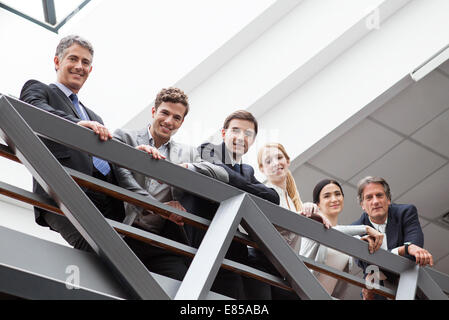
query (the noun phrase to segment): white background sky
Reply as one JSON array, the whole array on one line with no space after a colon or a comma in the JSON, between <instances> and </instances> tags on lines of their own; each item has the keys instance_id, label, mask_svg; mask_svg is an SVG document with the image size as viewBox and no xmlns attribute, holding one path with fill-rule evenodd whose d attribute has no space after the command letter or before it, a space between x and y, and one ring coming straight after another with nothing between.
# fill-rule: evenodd
<instances>
[{"instance_id":1,"label":"white background sky","mask_svg":"<svg viewBox=\"0 0 449 320\"><path fill-rule=\"evenodd\" d=\"M92 42L95 50L92 73L80 92L80 100L101 115L105 123L112 131L122 126L152 102L160 89L174 84L216 50L272 4L275 0L215 0L161 0L155 1L129 0L125 2L118 0L93 0L60 29L59 34L53 33L6 10L0 9L0 71L0 93L18 97L23 84L30 79L36 79L46 83L56 81L53 60L56 45L62 37L69 34L79 34ZM64 243L56 233L51 233L35 224L28 210L12 210L13 217L4 212L0 216L0 224L15 229L19 229L33 235ZM0 180L28 190L32 189L31 176L23 166L0 157ZM42 20L41 0L9 0L4 2ZM60 12L68 15L82 0L56 0L57 20L62 19Z\"/></svg>"},{"instance_id":2,"label":"white background sky","mask_svg":"<svg viewBox=\"0 0 449 320\"><path fill-rule=\"evenodd\" d=\"M152 101L160 89L174 84L233 36L275 1L271 0L235 0L221 1L199 0L175 0L153 1L129 0L125 2L117 0L92 0L89 4L60 29L59 35L53 34L47 30L12 14L4 10L0 10L0 40L10 49L0 51L0 64L3 75L0 80L0 92L18 96L23 83L31 77L46 82L52 82L55 78L53 63L54 52L59 39L65 35L75 33L83 36L92 42L95 50L92 73L80 93L80 100L100 114L106 125L113 130L123 125ZM23 0L18 3L42 1Z\"/></svg>"}]
</instances>

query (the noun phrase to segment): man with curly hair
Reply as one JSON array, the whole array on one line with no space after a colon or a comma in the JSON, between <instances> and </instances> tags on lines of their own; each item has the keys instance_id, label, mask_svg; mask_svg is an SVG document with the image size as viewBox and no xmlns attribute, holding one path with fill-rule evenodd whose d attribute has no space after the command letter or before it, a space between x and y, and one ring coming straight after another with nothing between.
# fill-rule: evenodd
<instances>
[{"instance_id":1,"label":"man with curly hair","mask_svg":"<svg viewBox=\"0 0 449 320\"><path fill-rule=\"evenodd\" d=\"M173 163L182 165L192 170L228 182L228 176L224 170L212 164L202 161L198 152L195 148L175 142L172 137L181 126L189 110L188 96L181 90L173 87L160 90L151 111L153 120L151 124L139 130L127 130L119 129L114 132L114 138L147 153L156 160L165 159ZM188 243L184 228L184 224L180 216L173 214L166 219L157 214L125 202L126 217L124 222L138 228L149 231L182 243ZM169 251L126 237L125 240L150 271L158 273L177 279L182 280L187 270L187 262L184 258ZM171 186L127 169L117 167L119 185L127 189L186 212L182 205L174 199L173 194L174 190Z\"/></svg>"}]
</instances>

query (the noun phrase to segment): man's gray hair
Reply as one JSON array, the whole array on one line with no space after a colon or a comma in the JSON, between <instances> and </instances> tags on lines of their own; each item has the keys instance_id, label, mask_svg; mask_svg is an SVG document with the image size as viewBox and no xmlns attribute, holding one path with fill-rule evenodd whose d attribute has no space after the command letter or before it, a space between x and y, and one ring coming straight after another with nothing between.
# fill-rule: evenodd
<instances>
[{"instance_id":1,"label":"man's gray hair","mask_svg":"<svg viewBox=\"0 0 449 320\"><path fill-rule=\"evenodd\" d=\"M57 55L59 59L63 59L65 51L75 43L87 49L93 57L94 53L94 51L93 47L90 42L77 35L70 35L61 39L56 49L55 57Z\"/></svg>"},{"instance_id":2,"label":"man's gray hair","mask_svg":"<svg viewBox=\"0 0 449 320\"><path fill-rule=\"evenodd\" d=\"M357 197L360 204L362 203L363 199L363 193L364 189L368 184L373 183L377 183L382 185L384 189L386 195L389 200L391 201L391 193L390 188L388 184L384 178L378 177L367 176L359 181L358 186Z\"/></svg>"}]
</instances>

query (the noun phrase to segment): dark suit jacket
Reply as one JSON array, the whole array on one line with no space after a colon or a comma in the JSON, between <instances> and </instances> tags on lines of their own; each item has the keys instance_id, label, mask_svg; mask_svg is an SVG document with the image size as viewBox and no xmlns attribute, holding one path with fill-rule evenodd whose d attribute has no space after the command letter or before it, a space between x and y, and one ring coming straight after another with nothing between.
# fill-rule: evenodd
<instances>
[{"instance_id":1,"label":"dark suit jacket","mask_svg":"<svg viewBox=\"0 0 449 320\"><path fill-rule=\"evenodd\" d=\"M424 237L418 218L417 208L413 205L403 204L390 204L388 212L388 216L386 229L387 245L388 251L403 245L406 242L410 242L422 248L424 244ZM373 227L369 220L368 214L364 211L360 218L351 224L355 225L367 225ZM365 270L368 265L366 262L358 261L359 266ZM391 273L384 272L388 278L396 278L396 276L392 276ZM415 260L414 256L406 256L410 259Z\"/></svg>"},{"instance_id":2,"label":"dark suit jacket","mask_svg":"<svg viewBox=\"0 0 449 320\"><path fill-rule=\"evenodd\" d=\"M35 80L28 80L23 87L20 96L20 100L30 104L53 114L72 122L76 123L82 120L78 116L74 107L70 99L54 84L47 85ZM63 145L44 138L40 138L62 165L86 174L92 176L94 168L91 156L87 154L67 147ZM36 222L41 225L47 226L42 214L47 211L35 207ZM103 123L102 119L98 115L88 108L83 105L90 119L99 123ZM46 192L40 186L34 178L33 181L33 191L41 195L47 196ZM121 209L113 219L121 221L124 217L124 211ZM83 188L84 192L87 189Z\"/></svg>"},{"instance_id":3,"label":"dark suit jacket","mask_svg":"<svg viewBox=\"0 0 449 320\"><path fill-rule=\"evenodd\" d=\"M209 143L205 143L198 148L201 158L224 168L227 172L229 176L229 184L247 192L267 200L278 205L280 201L278 193L273 189L260 182L255 178L253 167L247 164L242 164L240 168L240 173L236 172L232 167L232 163L229 154L226 150L226 147L224 143L217 145Z\"/></svg>"},{"instance_id":4,"label":"dark suit jacket","mask_svg":"<svg viewBox=\"0 0 449 320\"><path fill-rule=\"evenodd\" d=\"M207 143L202 145L198 148L201 158L224 168L229 175L229 184L250 193L265 199L279 205L279 196L275 190L266 186L258 181L254 176L254 170L250 165L242 164L240 174L232 169L231 162L226 151L224 143L217 145ZM181 198L177 199L184 207L187 211L211 220L219 206L217 203L209 201L187 193L184 193ZM232 242L226 257L239 262L245 263L248 256L247 246L241 243ZM198 247L203 239L205 232L202 230L196 229L190 226L186 226L186 231L190 241L190 246Z\"/></svg>"}]
</instances>

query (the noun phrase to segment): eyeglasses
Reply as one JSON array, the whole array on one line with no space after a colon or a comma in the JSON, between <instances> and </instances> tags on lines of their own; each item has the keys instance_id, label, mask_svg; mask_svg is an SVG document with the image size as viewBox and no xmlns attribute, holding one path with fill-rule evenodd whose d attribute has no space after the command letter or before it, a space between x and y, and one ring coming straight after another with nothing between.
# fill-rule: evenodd
<instances>
[{"instance_id":1,"label":"eyeglasses","mask_svg":"<svg viewBox=\"0 0 449 320\"><path fill-rule=\"evenodd\" d=\"M240 135L242 132L243 131L244 136L250 138L254 138L255 136L255 132L251 130L243 130L239 128L231 128L227 130L230 130L232 134L236 135Z\"/></svg>"}]
</instances>

